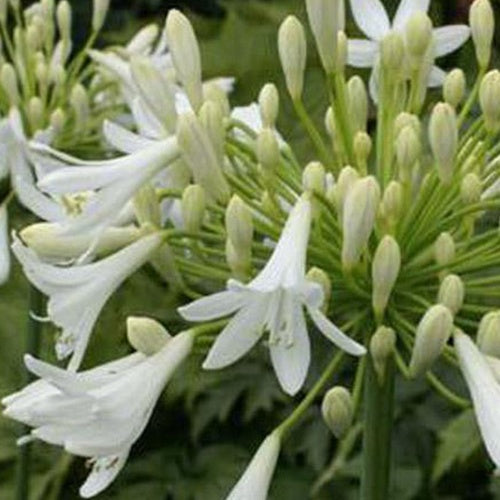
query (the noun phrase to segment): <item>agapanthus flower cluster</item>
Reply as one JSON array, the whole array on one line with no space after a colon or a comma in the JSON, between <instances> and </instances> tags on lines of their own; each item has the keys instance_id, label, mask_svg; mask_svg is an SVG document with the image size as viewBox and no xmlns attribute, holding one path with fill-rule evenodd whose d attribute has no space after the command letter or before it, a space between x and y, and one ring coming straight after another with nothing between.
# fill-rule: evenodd
<instances>
[{"instance_id":1,"label":"agapanthus flower cluster","mask_svg":"<svg viewBox=\"0 0 500 500\"><path fill-rule=\"evenodd\" d=\"M486 213L500 208L500 72L489 69L495 18L489 0L474 0L468 25L434 28L427 12L430 1L402 0L392 24L379 0L351 0L352 17L368 39L351 39L345 30L344 0L305 0L310 36L300 19L289 15L278 30L278 50L289 96L280 95L274 83L265 83L255 104L232 110L229 100L231 78L203 81L200 50L190 21L176 9L169 12L164 28L145 27L127 46L88 52L96 75L93 95L100 106L120 106L122 116L102 123L103 150L96 146L90 160L69 154L59 142L31 131L23 141L23 163L32 175L26 197L36 201L35 213L47 220L13 233L12 249L32 284L48 297L46 317L61 330L54 349L67 368L57 368L27 355L26 366L41 379L3 400L5 414L34 428L29 437L64 447L69 453L90 458L94 468L80 492L84 498L97 494L113 481L149 420L153 407L170 377L200 338L210 346L201 370L219 370L237 362L259 343L264 343L281 388L292 397L301 394L311 363L311 338L321 334L331 342L331 362L293 413L268 435L227 499L265 500L283 442L307 409L326 391L321 407L324 420L336 438L348 440L338 453L350 454L357 444L357 422L362 422L365 457L382 433L378 409L390 404L397 371L405 378L424 377L439 394L461 408L473 405L485 445L494 463L500 468L500 313L498 297L499 230L484 223ZM186 323L186 330L171 337L161 325L146 318L128 318L129 340L137 352L115 362L80 372L91 332L107 300L135 270L149 263L171 289L183 295L185 303L178 311ZM323 123L314 123L303 101L308 35L314 39L330 99ZM302 165L277 127L281 99L290 98L311 144L310 163ZM460 68L444 73L435 61L466 43L473 43L478 61L478 78L471 82ZM472 402L447 387L435 373L437 364L462 372ZM343 360L353 365L353 388L327 387ZM84 117L70 97L74 115L73 127L91 130L100 113L88 105ZM30 123L29 106L11 111L8 123L19 141L21 118ZM372 68L368 85L360 76L346 77L346 65ZM63 20L64 0L57 8L62 41L67 40ZM365 490L373 485L369 462L363 478ZM25 15L31 20L50 3L42 3ZM20 149L15 147L3 156L15 163ZM386 467L389 447L380 454L380 468ZM65 140L81 133L72 128ZM441 87L430 95L428 87Z\"/></svg>"}]
</instances>

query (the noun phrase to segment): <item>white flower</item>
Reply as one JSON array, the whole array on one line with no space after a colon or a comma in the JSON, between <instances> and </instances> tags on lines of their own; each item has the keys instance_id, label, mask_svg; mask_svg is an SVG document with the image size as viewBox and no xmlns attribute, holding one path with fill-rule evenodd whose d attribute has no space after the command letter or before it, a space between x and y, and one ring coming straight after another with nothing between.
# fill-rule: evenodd
<instances>
[{"instance_id":1,"label":"white flower","mask_svg":"<svg viewBox=\"0 0 500 500\"><path fill-rule=\"evenodd\" d=\"M86 499L101 492L112 482L124 465L131 447L142 433L148 422L154 407L165 385L179 365L184 361L191 351L194 337L189 330L171 338L157 353L150 356L136 353L86 372L74 373L58 368L27 355L24 360L29 370L42 378L17 393L3 399L2 403L6 408L3 414L34 428L30 435L51 444L61 446L68 452L80 456L91 458L92 471L80 490L80 495Z\"/></svg>"},{"instance_id":2,"label":"white flower","mask_svg":"<svg viewBox=\"0 0 500 500\"><path fill-rule=\"evenodd\" d=\"M349 39L348 44L348 65L364 68L370 67L375 68L379 57L380 43L384 37L392 31L403 32L410 18L417 12L427 12L431 0L401 0L393 20L392 25L383 4L378 0L351 0L351 9L355 20L358 26L369 39ZM470 34L470 28L465 25L453 25L434 29L433 33L434 39L434 57L438 58L454 51L466 42ZM435 65L430 72L428 87L442 86L446 73ZM372 74L370 85L372 97L376 86L375 70Z\"/></svg>"},{"instance_id":3,"label":"white flower","mask_svg":"<svg viewBox=\"0 0 500 500\"><path fill-rule=\"evenodd\" d=\"M270 332L269 345L272 362L282 388L292 396L300 390L306 377L310 361L310 344L303 307L307 309L311 318L321 332L334 343L350 354L358 356L366 353L365 348L348 337L326 318L320 310L324 299L320 285L307 281L305 275L306 255L311 222L311 203L307 197L301 197L292 210L275 249L264 269L247 286L235 280L229 280L227 290L198 300L179 309L180 314L188 321L206 321L236 313L217 338L203 365L205 369L217 369L230 365L250 350L258 341L266 329Z\"/></svg>"},{"instance_id":4,"label":"white flower","mask_svg":"<svg viewBox=\"0 0 500 500\"><path fill-rule=\"evenodd\" d=\"M470 337L460 332L455 332L455 347L459 358L460 366L471 395L477 420L482 437L489 454L496 466L500 468L500 385L486 356L481 353Z\"/></svg>"},{"instance_id":5,"label":"white flower","mask_svg":"<svg viewBox=\"0 0 500 500\"><path fill-rule=\"evenodd\" d=\"M84 355L92 329L103 307L109 298L125 279L146 263L163 242L162 233L155 233L142 238L111 256L94 263L71 267L60 267L45 263L30 249L25 247L17 237L12 246L14 253L22 265L25 273L29 280L48 297L48 318L63 330L56 344L57 355L61 359L74 353L68 367L74 371L79 367Z\"/></svg>"},{"instance_id":6,"label":"white flower","mask_svg":"<svg viewBox=\"0 0 500 500\"><path fill-rule=\"evenodd\" d=\"M226 500L266 500L270 484L276 465L280 451L281 441L278 433L276 432L267 437L262 443L255 455L242 476L229 494Z\"/></svg>"},{"instance_id":7,"label":"white flower","mask_svg":"<svg viewBox=\"0 0 500 500\"><path fill-rule=\"evenodd\" d=\"M10 252L8 234L8 219L7 208L5 203L0 205L0 285L4 284L8 279L10 271Z\"/></svg>"}]
</instances>

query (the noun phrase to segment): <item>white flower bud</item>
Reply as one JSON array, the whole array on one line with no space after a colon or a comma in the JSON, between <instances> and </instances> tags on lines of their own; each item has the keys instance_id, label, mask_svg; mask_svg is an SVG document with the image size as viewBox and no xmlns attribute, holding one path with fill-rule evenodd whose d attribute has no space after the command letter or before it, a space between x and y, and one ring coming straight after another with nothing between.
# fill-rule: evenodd
<instances>
[{"instance_id":1,"label":"white flower bud","mask_svg":"<svg viewBox=\"0 0 500 500\"><path fill-rule=\"evenodd\" d=\"M159 322L147 317L127 317L127 338L131 346L137 351L147 356L151 356L159 352L172 337L164 327Z\"/></svg>"},{"instance_id":2,"label":"white flower bud","mask_svg":"<svg viewBox=\"0 0 500 500\"><path fill-rule=\"evenodd\" d=\"M216 153L217 159L220 164L223 164L224 158L225 134L224 119L222 110L218 103L214 101L206 101L202 106L199 113L199 118L206 130Z\"/></svg>"},{"instance_id":3,"label":"white flower bud","mask_svg":"<svg viewBox=\"0 0 500 500\"><path fill-rule=\"evenodd\" d=\"M42 62L37 63L35 70L35 75L37 80L42 87L47 85L48 81L48 68L44 61L40 61Z\"/></svg>"},{"instance_id":4,"label":"white flower bud","mask_svg":"<svg viewBox=\"0 0 500 500\"><path fill-rule=\"evenodd\" d=\"M395 144L396 157L400 171L401 179L405 181L410 179L412 170L415 164L419 159L421 151L421 144L420 139L414 127L410 125L406 125L401 131L397 137Z\"/></svg>"},{"instance_id":5,"label":"white flower bud","mask_svg":"<svg viewBox=\"0 0 500 500\"><path fill-rule=\"evenodd\" d=\"M373 230L380 201L380 188L376 179L372 175L357 181L347 194L345 201L343 213L343 236L342 259L343 267L347 270L351 269L358 261L363 250Z\"/></svg>"},{"instance_id":6,"label":"white flower bud","mask_svg":"<svg viewBox=\"0 0 500 500\"><path fill-rule=\"evenodd\" d=\"M346 35L344 31L339 31L337 35L337 52L336 71L343 72L345 68L347 62L348 46L348 40Z\"/></svg>"},{"instance_id":7,"label":"white flower bud","mask_svg":"<svg viewBox=\"0 0 500 500\"><path fill-rule=\"evenodd\" d=\"M495 29L495 15L493 9L489 0L475 0L470 8L469 21L476 52L476 56L480 67L485 69L489 65L493 40Z\"/></svg>"},{"instance_id":8,"label":"white flower bud","mask_svg":"<svg viewBox=\"0 0 500 500\"><path fill-rule=\"evenodd\" d=\"M0 75L0 80L3 88L9 100L10 105L17 105L20 101L20 97L18 87L18 82L16 73L14 67L9 63L4 63L1 68Z\"/></svg>"},{"instance_id":9,"label":"white flower bud","mask_svg":"<svg viewBox=\"0 0 500 500\"><path fill-rule=\"evenodd\" d=\"M441 284L438 295L438 302L446 306L451 311L453 315L457 314L463 305L465 296L465 287L463 282L459 276L451 274L444 278Z\"/></svg>"},{"instance_id":10,"label":"white flower bud","mask_svg":"<svg viewBox=\"0 0 500 500\"><path fill-rule=\"evenodd\" d=\"M86 89L80 84L76 84L73 88L70 97L70 103L75 113L76 123L76 127L79 132L85 129L90 113L90 109L89 98Z\"/></svg>"},{"instance_id":11,"label":"white flower bud","mask_svg":"<svg viewBox=\"0 0 500 500\"><path fill-rule=\"evenodd\" d=\"M405 112L401 112L396 118L394 125L394 137L397 138L401 132L405 127L409 126L413 128L417 136L420 137L422 129L421 124L419 118L415 115Z\"/></svg>"},{"instance_id":12,"label":"white flower bud","mask_svg":"<svg viewBox=\"0 0 500 500\"><path fill-rule=\"evenodd\" d=\"M446 77L443 86L443 94L445 102L446 102L455 108L463 101L465 95L466 89L466 80L465 73L460 69L453 69Z\"/></svg>"},{"instance_id":13,"label":"white flower bud","mask_svg":"<svg viewBox=\"0 0 500 500\"><path fill-rule=\"evenodd\" d=\"M304 29L299 20L294 16L288 16L281 25L278 34L278 46L280 59L286 82L287 88L292 100L300 100L303 89L305 66L306 68L307 46Z\"/></svg>"},{"instance_id":14,"label":"white flower bud","mask_svg":"<svg viewBox=\"0 0 500 500\"><path fill-rule=\"evenodd\" d=\"M241 199L238 195L233 195L226 209L225 222L227 235L233 246L240 252L250 251L252 245L254 233L254 228L252 214L249 208Z\"/></svg>"},{"instance_id":15,"label":"white flower bud","mask_svg":"<svg viewBox=\"0 0 500 500\"><path fill-rule=\"evenodd\" d=\"M50 124L56 133L57 134L58 133L63 129L66 122L66 118L67 118L65 113L61 108L57 108L57 109L53 111L50 117Z\"/></svg>"},{"instance_id":16,"label":"white flower bud","mask_svg":"<svg viewBox=\"0 0 500 500\"><path fill-rule=\"evenodd\" d=\"M425 12L420 11L413 14L406 25L406 45L409 55L413 58L419 60L423 58L433 38L433 34L432 32L433 28L431 20Z\"/></svg>"},{"instance_id":17,"label":"white flower bud","mask_svg":"<svg viewBox=\"0 0 500 500\"><path fill-rule=\"evenodd\" d=\"M415 344L413 350L409 368L411 377L416 377L428 371L441 354L453 331L453 316L450 310L443 305L439 304L431 307L425 314L418 325L415 340Z\"/></svg>"},{"instance_id":18,"label":"white flower bud","mask_svg":"<svg viewBox=\"0 0 500 500\"><path fill-rule=\"evenodd\" d=\"M373 362L373 366L380 384L383 384L385 376L387 363L389 359L393 356L396 346L396 335L393 329L384 326L380 326L371 338L369 349Z\"/></svg>"},{"instance_id":19,"label":"white flower bud","mask_svg":"<svg viewBox=\"0 0 500 500\"><path fill-rule=\"evenodd\" d=\"M463 203L467 205L471 205L479 202L481 198L482 192L482 184L480 179L478 175L471 172L464 177L461 184L461 190L460 192Z\"/></svg>"},{"instance_id":20,"label":"white flower bud","mask_svg":"<svg viewBox=\"0 0 500 500\"><path fill-rule=\"evenodd\" d=\"M269 128L263 128L259 134L257 140L257 158L262 167L269 172L273 172L280 162L280 151L278 142L274 131Z\"/></svg>"},{"instance_id":21,"label":"white flower bud","mask_svg":"<svg viewBox=\"0 0 500 500\"><path fill-rule=\"evenodd\" d=\"M452 180L454 171L454 162L458 147L458 127L456 114L454 108L446 103L438 103L434 108L431 117L429 127L429 137L432 151L437 164L439 176L442 182L446 184L450 184Z\"/></svg>"},{"instance_id":22,"label":"white flower bud","mask_svg":"<svg viewBox=\"0 0 500 500\"><path fill-rule=\"evenodd\" d=\"M36 52L40 46L43 40L37 27L31 24L26 30L26 42L28 50L32 52Z\"/></svg>"},{"instance_id":23,"label":"white flower bud","mask_svg":"<svg viewBox=\"0 0 500 500\"><path fill-rule=\"evenodd\" d=\"M279 109L279 96L278 91L275 85L269 82L268 84L264 85L260 92L258 101L262 122L264 127L269 128L274 128L278 117Z\"/></svg>"},{"instance_id":24,"label":"white flower bud","mask_svg":"<svg viewBox=\"0 0 500 500\"><path fill-rule=\"evenodd\" d=\"M203 100L201 65L201 58L198 43L192 26L188 19L178 10L173 9L169 11L166 22L166 34L170 52L175 69L177 78L182 84L192 106L196 111L200 108Z\"/></svg>"},{"instance_id":25,"label":"white flower bud","mask_svg":"<svg viewBox=\"0 0 500 500\"><path fill-rule=\"evenodd\" d=\"M325 124L325 128L329 136L333 139L335 136L335 118L334 113L332 107L328 107L327 111L326 111L324 123Z\"/></svg>"},{"instance_id":26,"label":"white flower bud","mask_svg":"<svg viewBox=\"0 0 500 500\"><path fill-rule=\"evenodd\" d=\"M497 133L500 129L500 71L494 70L487 73L483 79L480 86L479 97L481 107L484 117L486 129L492 133Z\"/></svg>"},{"instance_id":27,"label":"white flower bud","mask_svg":"<svg viewBox=\"0 0 500 500\"><path fill-rule=\"evenodd\" d=\"M44 105L42 100L38 96L34 96L29 99L27 113L30 126L33 131L41 130L44 126Z\"/></svg>"},{"instance_id":28,"label":"white flower bud","mask_svg":"<svg viewBox=\"0 0 500 500\"><path fill-rule=\"evenodd\" d=\"M322 64L327 73L332 73L336 71L338 59L337 47L338 37L338 32L345 30L345 7L344 0L306 0L306 6L310 26L314 36Z\"/></svg>"},{"instance_id":29,"label":"white flower bud","mask_svg":"<svg viewBox=\"0 0 500 500\"><path fill-rule=\"evenodd\" d=\"M336 438L341 439L347 432L352 424L354 416L354 406L350 392L345 387L337 386L329 390L325 395L323 399L321 409L323 418L326 424Z\"/></svg>"},{"instance_id":30,"label":"white flower bud","mask_svg":"<svg viewBox=\"0 0 500 500\"><path fill-rule=\"evenodd\" d=\"M384 207L384 214L388 219L391 224L396 223L402 215L403 203L404 194L402 184L396 181L391 181L385 189L382 202Z\"/></svg>"},{"instance_id":31,"label":"white flower bud","mask_svg":"<svg viewBox=\"0 0 500 500\"><path fill-rule=\"evenodd\" d=\"M382 66L388 71L398 72L401 68L403 60L405 56L405 47L403 38L398 32L391 32L382 39L380 46Z\"/></svg>"},{"instance_id":32,"label":"white flower bud","mask_svg":"<svg viewBox=\"0 0 500 500\"><path fill-rule=\"evenodd\" d=\"M110 0L94 0L93 5L92 28L94 32L100 31L103 25L109 9Z\"/></svg>"},{"instance_id":33,"label":"white flower bud","mask_svg":"<svg viewBox=\"0 0 500 500\"><path fill-rule=\"evenodd\" d=\"M375 253L372 264L372 281L373 285L372 296L372 303L373 309L377 317L381 317L386 309L389 299L399 274L401 265L401 254L399 246L397 242L392 236L386 235L379 244Z\"/></svg>"},{"instance_id":34,"label":"white flower bud","mask_svg":"<svg viewBox=\"0 0 500 500\"><path fill-rule=\"evenodd\" d=\"M370 135L363 131L356 132L354 139L354 151L358 165L365 167L372 150L373 145Z\"/></svg>"},{"instance_id":35,"label":"white flower bud","mask_svg":"<svg viewBox=\"0 0 500 500\"><path fill-rule=\"evenodd\" d=\"M339 175L337 184L334 186L335 194L335 204L340 217L342 215L346 197L353 186L359 180L360 176L358 172L354 168L350 166L345 166L341 171Z\"/></svg>"},{"instance_id":36,"label":"white flower bud","mask_svg":"<svg viewBox=\"0 0 500 500\"><path fill-rule=\"evenodd\" d=\"M195 184L187 187L183 192L181 201L182 215L185 229L190 232L195 232L199 231L204 219L206 205L205 190L200 186Z\"/></svg>"},{"instance_id":37,"label":"white flower bud","mask_svg":"<svg viewBox=\"0 0 500 500\"><path fill-rule=\"evenodd\" d=\"M231 240L227 237L225 248L226 252L226 261L234 276L243 278L247 274L249 269L251 266L251 253L249 249L245 250L237 250Z\"/></svg>"},{"instance_id":38,"label":"white flower bud","mask_svg":"<svg viewBox=\"0 0 500 500\"><path fill-rule=\"evenodd\" d=\"M365 131L367 126L369 102L366 87L362 78L357 75L350 78L347 84L348 102L350 115L349 115L352 122L354 131Z\"/></svg>"},{"instance_id":39,"label":"white flower bud","mask_svg":"<svg viewBox=\"0 0 500 500\"><path fill-rule=\"evenodd\" d=\"M324 195L326 187L326 174L324 166L319 162L310 162L305 168L303 172L302 179L302 185L304 191L310 191L319 194Z\"/></svg>"},{"instance_id":40,"label":"white flower bud","mask_svg":"<svg viewBox=\"0 0 500 500\"><path fill-rule=\"evenodd\" d=\"M479 325L477 340L477 345L483 353L489 356L500 358L500 311L492 311L483 316Z\"/></svg>"},{"instance_id":41,"label":"white flower bud","mask_svg":"<svg viewBox=\"0 0 500 500\"><path fill-rule=\"evenodd\" d=\"M57 24L61 39L65 41L71 41L72 14L72 10L69 2L65 0L61 0L57 5L56 14Z\"/></svg>"},{"instance_id":42,"label":"white flower bud","mask_svg":"<svg viewBox=\"0 0 500 500\"><path fill-rule=\"evenodd\" d=\"M321 308L324 313L327 313L331 297L332 286L331 281L327 273L323 270L317 267L313 267L307 272L306 279L311 282L315 283L321 286L323 293L323 303Z\"/></svg>"},{"instance_id":43,"label":"white flower bud","mask_svg":"<svg viewBox=\"0 0 500 500\"><path fill-rule=\"evenodd\" d=\"M451 234L447 232L443 232L437 239L434 246L434 254L436 262L439 266L446 266L453 262L456 252L455 247L455 243Z\"/></svg>"}]
</instances>

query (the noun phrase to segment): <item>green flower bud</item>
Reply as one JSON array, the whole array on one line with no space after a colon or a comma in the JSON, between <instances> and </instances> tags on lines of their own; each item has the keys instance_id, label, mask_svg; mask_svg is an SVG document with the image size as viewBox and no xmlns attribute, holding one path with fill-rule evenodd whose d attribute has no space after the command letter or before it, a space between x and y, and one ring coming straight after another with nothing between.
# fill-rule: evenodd
<instances>
[{"instance_id":1,"label":"green flower bud","mask_svg":"<svg viewBox=\"0 0 500 500\"><path fill-rule=\"evenodd\" d=\"M76 125L78 130L83 130L85 127L89 118L90 110L89 98L86 89L80 84L76 84L71 91L70 100L71 105L75 113L76 121Z\"/></svg>"},{"instance_id":2,"label":"green flower bud","mask_svg":"<svg viewBox=\"0 0 500 500\"><path fill-rule=\"evenodd\" d=\"M18 105L20 101L20 96L19 96L17 76L14 67L9 63L4 63L1 68L0 74L0 78L1 84L9 100L10 105Z\"/></svg>"},{"instance_id":3,"label":"green flower bud","mask_svg":"<svg viewBox=\"0 0 500 500\"><path fill-rule=\"evenodd\" d=\"M61 39L65 41L71 41L72 14L72 10L70 4L65 0L61 0L57 6L56 13L56 17L58 28L60 35Z\"/></svg>"},{"instance_id":4,"label":"green flower bud","mask_svg":"<svg viewBox=\"0 0 500 500\"><path fill-rule=\"evenodd\" d=\"M347 62L348 46L348 40L346 35L344 31L339 31L337 35L337 54L336 71L343 72L345 68Z\"/></svg>"},{"instance_id":5,"label":"green flower bud","mask_svg":"<svg viewBox=\"0 0 500 500\"><path fill-rule=\"evenodd\" d=\"M406 45L409 55L413 58L419 60L423 58L433 39L433 28L431 20L425 12L420 11L413 14L406 25Z\"/></svg>"},{"instance_id":6,"label":"green flower bud","mask_svg":"<svg viewBox=\"0 0 500 500\"><path fill-rule=\"evenodd\" d=\"M463 282L459 276L451 274L444 278L441 284L438 295L438 302L446 306L451 311L453 315L456 315L463 305L465 294L465 287Z\"/></svg>"},{"instance_id":7,"label":"green flower bud","mask_svg":"<svg viewBox=\"0 0 500 500\"><path fill-rule=\"evenodd\" d=\"M384 215L388 218L389 222L393 224L397 222L402 214L404 194L402 184L396 181L391 181L388 185L384 192L382 203L384 207Z\"/></svg>"},{"instance_id":8,"label":"green flower bud","mask_svg":"<svg viewBox=\"0 0 500 500\"><path fill-rule=\"evenodd\" d=\"M399 72L405 55L405 50L404 41L401 35L396 32L391 32L383 38L380 45L382 66L388 71Z\"/></svg>"},{"instance_id":9,"label":"green flower bud","mask_svg":"<svg viewBox=\"0 0 500 500\"><path fill-rule=\"evenodd\" d=\"M243 279L247 275L249 270L251 266L251 252L249 249L245 250L240 250L236 249L229 237L226 241L226 261L234 276L238 278Z\"/></svg>"},{"instance_id":10,"label":"green flower bud","mask_svg":"<svg viewBox=\"0 0 500 500\"><path fill-rule=\"evenodd\" d=\"M347 84L348 102L350 115L349 115L352 122L354 131L365 131L367 126L369 102L366 87L362 78L357 75L350 78Z\"/></svg>"},{"instance_id":11,"label":"green flower bud","mask_svg":"<svg viewBox=\"0 0 500 500\"><path fill-rule=\"evenodd\" d=\"M48 81L48 70L47 65L43 62L39 62L36 66L35 71L35 75L37 80L42 87L47 85Z\"/></svg>"},{"instance_id":12,"label":"green flower bud","mask_svg":"<svg viewBox=\"0 0 500 500\"><path fill-rule=\"evenodd\" d=\"M185 91L194 110L198 111L202 104L203 98L201 63L200 53L198 43L194 31L190 22L181 12L176 9L171 9L167 17L166 24L166 34L170 52L176 72L176 76L182 84Z\"/></svg>"},{"instance_id":13,"label":"green flower bud","mask_svg":"<svg viewBox=\"0 0 500 500\"><path fill-rule=\"evenodd\" d=\"M36 26L32 25L26 29L26 42L28 50L32 52L37 51L43 41L39 31Z\"/></svg>"},{"instance_id":14,"label":"green flower bud","mask_svg":"<svg viewBox=\"0 0 500 500\"><path fill-rule=\"evenodd\" d=\"M338 37L338 32L344 30L345 26L345 9L344 0L306 0L306 6L310 26L314 36L321 61L326 73L332 73L336 71L338 59L337 47Z\"/></svg>"},{"instance_id":15,"label":"green flower bud","mask_svg":"<svg viewBox=\"0 0 500 500\"><path fill-rule=\"evenodd\" d=\"M453 262L456 252L455 247L455 243L451 234L447 232L443 232L437 239L434 246L434 254L436 262L439 266L446 266Z\"/></svg>"},{"instance_id":16,"label":"green flower bud","mask_svg":"<svg viewBox=\"0 0 500 500\"><path fill-rule=\"evenodd\" d=\"M500 129L500 73L498 70L494 70L487 73L481 82L479 94L479 99L482 111L484 116L486 129L492 133L497 133Z\"/></svg>"},{"instance_id":17,"label":"green flower bud","mask_svg":"<svg viewBox=\"0 0 500 500\"><path fill-rule=\"evenodd\" d=\"M185 229L190 232L195 232L199 231L203 223L206 206L205 190L200 186L195 184L189 186L183 191L181 203L183 220Z\"/></svg>"},{"instance_id":18,"label":"green flower bud","mask_svg":"<svg viewBox=\"0 0 500 500\"><path fill-rule=\"evenodd\" d=\"M200 121L205 128L215 151L219 164L223 164L224 158L225 136L225 130L223 114L222 110L217 102L213 101L206 101L200 109L199 116Z\"/></svg>"},{"instance_id":19,"label":"green flower bud","mask_svg":"<svg viewBox=\"0 0 500 500\"><path fill-rule=\"evenodd\" d=\"M105 19L109 9L110 0L94 0L93 5L92 29L95 32L101 31L100 30L104 24Z\"/></svg>"},{"instance_id":20,"label":"green flower bud","mask_svg":"<svg viewBox=\"0 0 500 500\"><path fill-rule=\"evenodd\" d=\"M471 205L479 202L481 198L482 192L482 184L480 179L478 175L474 173L469 173L463 178L461 185L461 198L464 204Z\"/></svg>"},{"instance_id":21,"label":"green flower bud","mask_svg":"<svg viewBox=\"0 0 500 500\"><path fill-rule=\"evenodd\" d=\"M354 139L354 150L356 158L357 163L361 166L366 167L367 162L371 152L373 144L370 135L363 131L356 132Z\"/></svg>"},{"instance_id":22,"label":"green flower bud","mask_svg":"<svg viewBox=\"0 0 500 500\"><path fill-rule=\"evenodd\" d=\"M335 118L334 113L332 107L328 107L327 111L325 115L325 128L329 136L333 139L335 136Z\"/></svg>"},{"instance_id":23,"label":"green flower bud","mask_svg":"<svg viewBox=\"0 0 500 500\"><path fill-rule=\"evenodd\" d=\"M254 229L252 213L246 204L241 199L238 195L233 195L226 209L225 222L228 239L232 242L233 247L242 252L249 251L252 245L254 233Z\"/></svg>"},{"instance_id":24,"label":"green flower bud","mask_svg":"<svg viewBox=\"0 0 500 500\"><path fill-rule=\"evenodd\" d=\"M161 227L161 215L160 206L156 192L152 184L147 182L135 195L133 201L134 210L136 218L140 225L152 226L157 228Z\"/></svg>"},{"instance_id":25,"label":"green flower bud","mask_svg":"<svg viewBox=\"0 0 500 500\"><path fill-rule=\"evenodd\" d=\"M311 282L315 283L321 286L323 293L323 303L321 309L326 314L330 302L332 286L331 281L327 273L323 270L317 267L313 267L307 272L306 279Z\"/></svg>"},{"instance_id":26,"label":"green flower bud","mask_svg":"<svg viewBox=\"0 0 500 500\"><path fill-rule=\"evenodd\" d=\"M32 130L33 131L41 130L44 126L44 105L42 100L37 96L30 98L27 111L29 123Z\"/></svg>"},{"instance_id":27,"label":"green flower bud","mask_svg":"<svg viewBox=\"0 0 500 500\"><path fill-rule=\"evenodd\" d=\"M324 166L319 162L310 162L305 168L303 172L302 179L302 185L304 191L310 191L319 194L324 195L326 187L326 174Z\"/></svg>"},{"instance_id":28,"label":"green flower bud","mask_svg":"<svg viewBox=\"0 0 500 500\"><path fill-rule=\"evenodd\" d=\"M393 356L396 346L396 335L393 329L384 326L380 326L371 338L369 349L373 362L373 366L380 384L383 384L385 376L387 363L389 359Z\"/></svg>"},{"instance_id":29,"label":"green flower bud","mask_svg":"<svg viewBox=\"0 0 500 500\"><path fill-rule=\"evenodd\" d=\"M380 242L375 253L372 264L372 281L373 285L372 294L372 303L373 309L377 317L382 317L399 274L401 265L401 254L399 246L397 242L392 236L386 235Z\"/></svg>"},{"instance_id":30,"label":"green flower bud","mask_svg":"<svg viewBox=\"0 0 500 500\"><path fill-rule=\"evenodd\" d=\"M397 137L395 145L396 156L402 180L410 180L412 169L420 157L421 149L421 144L420 139L414 127L410 125L406 125L401 131Z\"/></svg>"},{"instance_id":31,"label":"green flower bud","mask_svg":"<svg viewBox=\"0 0 500 500\"><path fill-rule=\"evenodd\" d=\"M453 107L457 108L459 104L463 101L465 95L466 89L466 78L463 70L459 69L455 69L448 73L444 82L443 88L443 92L444 100Z\"/></svg>"},{"instance_id":32,"label":"green flower bud","mask_svg":"<svg viewBox=\"0 0 500 500\"><path fill-rule=\"evenodd\" d=\"M380 201L380 188L374 176L369 176L357 181L349 191L346 196L343 213L343 233L342 262L344 269L349 270L358 262L362 252L373 230Z\"/></svg>"},{"instance_id":33,"label":"green flower bud","mask_svg":"<svg viewBox=\"0 0 500 500\"><path fill-rule=\"evenodd\" d=\"M409 369L411 377L416 377L421 375L428 371L441 354L453 331L453 316L450 310L443 305L438 304L431 307L425 314L418 325Z\"/></svg>"},{"instance_id":34,"label":"green flower bud","mask_svg":"<svg viewBox=\"0 0 500 500\"><path fill-rule=\"evenodd\" d=\"M495 29L495 15L493 9L489 0L475 0L470 9L469 18L469 22L471 29L472 37L475 47L477 60L481 68L487 68L490 62L492 45Z\"/></svg>"},{"instance_id":35,"label":"green flower bud","mask_svg":"<svg viewBox=\"0 0 500 500\"><path fill-rule=\"evenodd\" d=\"M263 128L259 134L257 140L257 157L259 162L263 167L263 168L269 172L273 172L280 162L280 151L278 142L275 134L273 130L269 128Z\"/></svg>"},{"instance_id":36,"label":"green flower bud","mask_svg":"<svg viewBox=\"0 0 500 500\"><path fill-rule=\"evenodd\" d=\"M481 351L485 354L493 357L500 358L500 311L492 311L483 316L479 325L477 340L477 344Z\"/></svg>"},{"instance_id":37,"label":"green flower bud","mask_svg":"<svg viewBox=\"0 0 500 500\"><path fill-rule=\"evenodd\" d=\"M287 88L292 100L300 100L303 91L304 75L306 66L307 48L307 44L304 29L299 20L294 16L288 16L281 25L278 34L278 46L280 59L286 82Z\"/></svg>"},{"instance_id":38,"label":"green flower bud","mask_svg":"<svg viewBox=\"0 0 500 500\"><path fill-rule=\"evenodd\" d=\"M262 89L259 95L259 105L260 113L264 127L273 128L275 125L278 117L279 109L279 96L278 91L275 85L271 83L267 83Z\"/></svg>"},{"instance_id":39,"label":"green flower bud","mask_svg":"<svg viewBox=\"0 0 500 500\"><path fill-rule=\"evenodd\" d=\"M162 349L172 337L164 327L159 322L147 317L127 317L127 338L130 344L136 351L148 356L152 356Z\"/></svg>"},{"instance_id":40,"label":"green flower bud","mask_svg":"<svg viewBox=\"0 0 500 500\"><path fill-rule=\"evenodd\" d=\"M345 387L337 386L328 391L323 398L321 409L323 418L328 427L337 439L341 439L348 431L352 424L354 416L354 406L350 392Z\"/></svg>"},{"instance_id":41,"label":"green flower bud","mask_svg":"<svg viewBox=\"0 0 500 500\"><path fill-rule=\"evenodd\" d=\"M454 162L458 147L458 127L456 114L454 108L445 103L438 103L434 108L431 116L429 128L429 136L432 152L437 163L438 173L442 182L446 184L450 184L452 180L454 171Z\"/></svg>"}]
</instances>

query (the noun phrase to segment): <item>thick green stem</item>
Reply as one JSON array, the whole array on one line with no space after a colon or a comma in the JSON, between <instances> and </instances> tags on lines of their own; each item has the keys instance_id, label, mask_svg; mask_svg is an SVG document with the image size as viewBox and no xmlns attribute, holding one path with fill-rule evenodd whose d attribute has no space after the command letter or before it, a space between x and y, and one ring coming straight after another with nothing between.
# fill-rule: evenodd
<instances>
[{"instance_id":1,"label":"thick green stem","mask_svg":"<svg viewBox=\"0 0 500 500\"><path fill-rule=\"evenodd\" d=\"M394 360L387 363L383 386L379 382L373 366L372 360L368 359L365 376L364 419L363 454L363 466L361 490L361 500L387 500L389 496L391 460L391 442L393 418L394 393L395 377Z\"/></svg>"}]
</instances>

